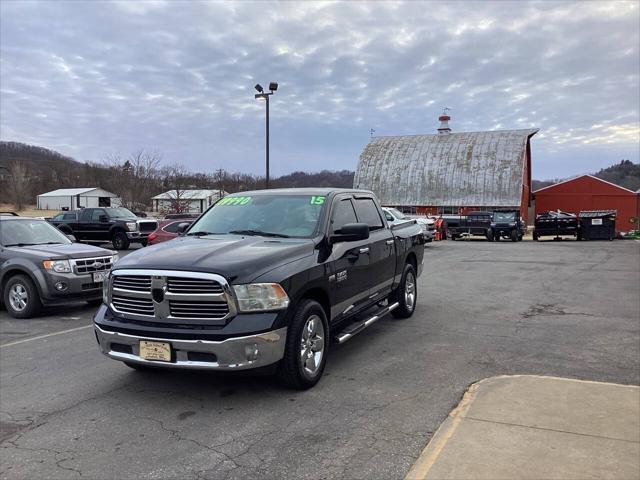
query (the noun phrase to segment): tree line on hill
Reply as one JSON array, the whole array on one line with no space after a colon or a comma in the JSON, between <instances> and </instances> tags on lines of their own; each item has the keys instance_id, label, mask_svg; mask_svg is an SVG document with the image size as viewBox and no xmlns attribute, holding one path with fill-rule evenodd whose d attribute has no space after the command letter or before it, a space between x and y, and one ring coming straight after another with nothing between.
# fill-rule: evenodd
<instances>
[{"instance_id":1,"label":"tree line on hill","mask_svg":"<svg viewBox=\"0 0 640 480\"><path fill-rule=\"evenodd\" d=\"M38 194L61 188L98 187L116 194L121 198L125 206L136 209L144 209L150 205L150 199L154 196L170 190L175 191L176 201L180 205L180 197L186 189L202 189L221 190L231 193L263 188L265 184L265 176L219 170L209 173L192 173L180 164L162 165L162 155L156 152L140 150L125 156L114 154L106 156L102 162L82 163L51 150L21 143L1 141L0 146L0 203L12 203L19 209L28 204L33 204ZM270 179L270 188L329 186L349 188L353 185L354 172L346 170L338 171L325 170L315 173L297 172Z\"/></svg>"},{"instance_id":2,"label":"tree line on hill","mask_svg":"<svg viewBox=\"0 0 640 480\"><path fill-rule=\"evenodd\" d=\"M21 143L1 141L0 146L0 203L12 203L19 209L28 204L33 204L38 194L61 188L98 187L116 194L122 199L125 206L138 210L148 208L152 197L165 191L174 190L179 204L181 193L188 189L200 189L223 190L230 193L263 188L265 183L264 176L220 170L209 173L192 173L180 164L162 165L162 156L156 152L140 150L125 156L109 155L101 162L82 163L49 149ZM297 172L270 179L270 188L307 187L335 187L350 188L353 184L354 172L348 170L334 171L325 170L315 173ZM640 187L640 165L624 159L621 163L599 170L594 176L635 191ZM533 180L532 187L534 191L562 180L556 179L543 181Z\"/></svg>"}]
</instances>

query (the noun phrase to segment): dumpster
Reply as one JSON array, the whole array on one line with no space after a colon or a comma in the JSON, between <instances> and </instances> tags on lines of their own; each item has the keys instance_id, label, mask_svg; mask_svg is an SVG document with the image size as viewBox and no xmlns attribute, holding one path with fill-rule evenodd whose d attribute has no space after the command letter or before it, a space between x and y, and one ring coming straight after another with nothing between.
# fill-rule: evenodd
<instances>
[{"instance_id":1,"label":"dumpster","mask_svg":"<svg viewBox=\"0 0 640 480\"><path fill-rule=\"evenodd\" d=\"M534 240L538 240L544 236L552 236L558 239L562 236L571 236L578 237L579 225L578 219L575 214L559 211L551 211L538 215L535 220L533 236Z\"/></svg>"},{"instance_id":2,"label":"dumpster","mask_svg":"<svg viewBox=\"0 0 640 480\"><path fill-rule=\"evenodd\" d=\"M616 210L594 210L590 211L581 211L579 214L580 229L579 238L582 240L613 240L615 237L615 228Z\"/></svg>"}]
</instances>

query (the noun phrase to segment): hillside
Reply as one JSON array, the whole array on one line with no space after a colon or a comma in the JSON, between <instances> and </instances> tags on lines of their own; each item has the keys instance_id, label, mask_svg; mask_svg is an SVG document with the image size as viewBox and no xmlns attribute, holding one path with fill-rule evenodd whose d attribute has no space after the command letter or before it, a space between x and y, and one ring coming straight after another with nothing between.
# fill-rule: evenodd
<instances>
[{"instance_id":1,"label":"hillside","mask_svg":"<svg viewBox=\"0 0 640 480\"><path fill-rule=\"evenodd\" d=\"M0 141L0 166L7 167L14 161L24 162L29 170L33 169L50 168L69 168L78 167L80 163L72 158L63 155L53 150L17 142L12 142Z\"/></svg>"}]
</instances>

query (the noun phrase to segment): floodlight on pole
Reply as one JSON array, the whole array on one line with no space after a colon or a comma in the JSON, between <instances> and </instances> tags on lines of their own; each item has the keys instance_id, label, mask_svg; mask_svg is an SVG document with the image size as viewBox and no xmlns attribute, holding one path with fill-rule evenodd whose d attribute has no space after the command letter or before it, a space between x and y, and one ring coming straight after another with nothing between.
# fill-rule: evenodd
<instances>
[{"instance_id":1,"label":"floodlight on pole","mask_svg":"<svg viewBox=\"0 0 640 480\"><path fill-rule=\"evenodd\" d=\"M256 84L254 87L259 93L254 95L255 99L261 100L265 100L266 110L266 153L266 169L265 188L268 189L269 187L269 167L270 169L269 160L269 96L274 94L274 93L278 88L278 82L269 82L269 92L265 92L263 88L260 84Z\"/></svg>"}]
</instances>

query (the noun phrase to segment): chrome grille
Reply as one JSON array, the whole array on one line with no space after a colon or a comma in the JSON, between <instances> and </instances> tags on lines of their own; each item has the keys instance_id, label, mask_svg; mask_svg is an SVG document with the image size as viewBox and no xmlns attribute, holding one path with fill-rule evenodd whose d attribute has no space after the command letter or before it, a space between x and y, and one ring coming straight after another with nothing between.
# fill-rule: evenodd
<instances>
[{"instance_id":1,"label":"chrome grille","mask_svg":"<svg viewBox=\"0 0 640 480\"><path fill-rule=\"evenodd\" d=\"M169 277L167 279L167 291L171 292L188 294L193 293L199 293L222 294L223 290L222 286L217 282L209 279L191 278Z\"/></svg>"},{"instance_id":2,"label":"chrome grille","mask_svg":"<svg viewBox=\"0 0 640 480\"><path fill-rule=\"evenodd\" d=\"M220 319L225 317L229 312L229 308L226 301L186 301L170 300L169 303L171 316L175 318L201 318Z\"/></svg>"},{"instance_id":3,"label":"chrome grille","mask_svg":"<svg viewBox=\"0 0 640 480\"><path fill-rule=\"evenodd\" d=\"M112 294L112 305L117 308L117 310L124 313L128 313L154 317L154 307L152 299L146 299L134 298L118 294Z\"/></svg>"},{"instance_id":4,"label":"chrome grille","mask_svg":"<svg viewBox=\"0 0 640 480\"><path fill-rule=\"evenodd\" d=\"M116 270L111 273L109 286L110 306L114 312L126 315L133 319L138 317L142 320L152 317L158 322L186 324L202 324L223 325L227 319L234 316L237 310L236 303L231 288L225 278L215 274L196 272L183 272L164 270L127 269L123 270Z\"/></svg>"},{"instance_id":5,"label":"chrome grille","mask_svg":"<svg viewBox=\"0 0 640 480\"><path fill-rule=\"evenodd\" d=\"M113 283L113 288L142 292L151 292L151 276L128 276L114 276Z\"/></svg>"},{"instance_id":6,"label":"chrome grille","mask_svg":"<svg viewBox=\"0 0 640 480\"><path fill-rule=\"evenodd\" d=\"M71 260L75 266L75 272L78 274L82 274L95 272L102 271L109 271L112 266L112 256L108 256L104 257L81 259L77 259Z\"/></svg>"}]
</instances>

